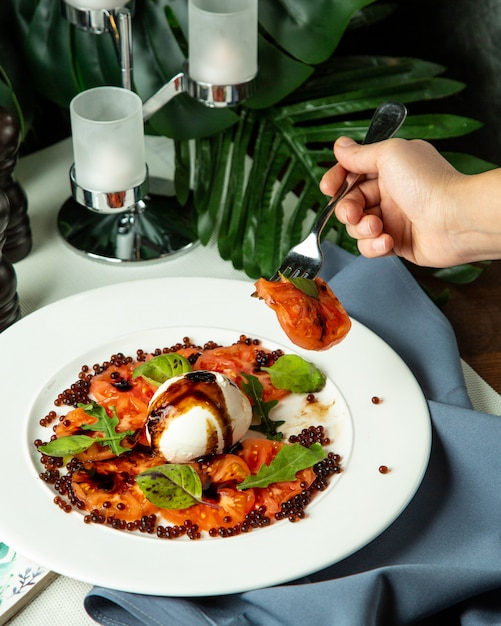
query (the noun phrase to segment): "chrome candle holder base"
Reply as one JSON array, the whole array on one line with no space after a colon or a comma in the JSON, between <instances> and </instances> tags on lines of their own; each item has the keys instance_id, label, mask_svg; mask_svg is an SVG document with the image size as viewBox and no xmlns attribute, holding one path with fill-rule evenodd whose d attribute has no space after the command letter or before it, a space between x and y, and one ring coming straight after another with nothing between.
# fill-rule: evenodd
<instances>
[{"instance_id":1,"label":"chrome candle holder base","mask_svg":"<svg viewBox=\"0 0 501 626\"><path fill-rule=\"evenodd\" d=\"M71 173L73 196L66 201L60 210L58 217L58 228L62 237L72 249L91 259L111 263L125 263L154 262L185 253L197 245L197 238L193 228L192 211L191 206L181 208L168 185L168 181L154 178L130 190L109 194L84 190L74 183ZM142 198L138 197L148 187L148 191Z\"/></svg>"}]
</instances>

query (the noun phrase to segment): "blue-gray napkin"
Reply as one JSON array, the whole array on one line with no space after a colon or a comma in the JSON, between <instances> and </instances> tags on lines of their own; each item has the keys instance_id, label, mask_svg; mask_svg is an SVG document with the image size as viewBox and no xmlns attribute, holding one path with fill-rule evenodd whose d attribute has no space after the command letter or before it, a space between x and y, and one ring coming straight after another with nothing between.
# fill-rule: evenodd
<instances>
[{"instance_id":1,"label":"blue-gray napkin","mask_svg":"<svg viewBox=\"0 0 501 626\"><path fill-rule=\"evenodd\" d=\"M473 411L465 388L455 336L448 322L397 258L371 260L355 257L327 243L323 274L352 316L374 331L399 353L414 373L427 398L432 420L433 436L431 459L423 482L409 506L389 528L370 544L342 562L290 584L226 596L188 599L139 595L100 588L91 589L85 600L85 607L90 616L99 623L111 626L211 626L303 626L307 624L326 626L371 626L460 624L464 626L501 625L501 418Z\"/></svg>"}]
</instances>

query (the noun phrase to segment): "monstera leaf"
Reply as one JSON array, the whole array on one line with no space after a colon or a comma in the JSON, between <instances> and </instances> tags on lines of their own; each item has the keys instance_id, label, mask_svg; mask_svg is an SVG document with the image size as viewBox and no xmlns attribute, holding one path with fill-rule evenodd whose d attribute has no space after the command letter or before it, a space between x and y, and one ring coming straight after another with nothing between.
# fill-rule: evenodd
<instances>
[{"instance_id":1,"label":"monstera leaf","mask_svg":"<svg viewBox=\"0 0 501 626\"><path fill-rule=\"evenodd\" d=\"M377 22L391 12L393 4L366 0L259 0L259 69L254 97L234 109L211 109L183 94L176 97L147 121L146 132L173 138L176 150L175 184L178 202L192 206L196 230L203 245L215 239L221 256L252 277L272 275L285 252L300 240L315 211L325 200L317 186L322 173L333 163L332 144L343 133L362 140L374 109L384 100L398 100L409 105L410 114L399 135L433 140L465 134L479 127L475 120L448 114L412 115L412 103L447 97L465 86L442 76L444 67L411 58L337 57L336 50L347 30L353 38L358 26ZM16 108L29 124L34 110L42 101L66 111L72 97L83 90L103 84L121 84L115 47L111 37L84 32L69 24L62 16L58 0L11 0L0 4L0 103ZM187 0L136 0L133 4L133 87L145 101L182 69L187 57ZM446 155L457 167L471 174L491 166L467 155ZM333 221L329 236L350 251L356 248L342 226Z\"/></svg>"},{"instance_id":2,"label":"monstera leaf","mask_svg":"<svg viewBox=\"0 0 501 626\"><path fill-rule=\"evenodd\" d=\"M186 146L178 144L177 187L183 197L187 197L189 180L194 176L194 197L199 236L204 244L215 236L220 254L252 277L271 276L289 248L300 241L314 209L326 200L319 190L318 183L326 168L333 163L332 144L343 133L361 141L368 127L373 110L384 100L397 100L409 104L423 99L443 97L462 89L462 84L438 76L443 69L435 64L413 59L363 58L337 59L303 86L304 96L319 96L322 91L331 95L282 104L267 109L266 113L248 110L243 112L238 124L224 133L205 139L197 139L194 160L190 161L190 153ZM453 115L410 115L399 133L400 137L411 138L439 139L471 132L480 126L476 121ZM333 220L337 241L345 248L355 252L355 246L342 227ZM486 164L469 158L469 173L486 169Z\"/></svg>"}]
</instances>

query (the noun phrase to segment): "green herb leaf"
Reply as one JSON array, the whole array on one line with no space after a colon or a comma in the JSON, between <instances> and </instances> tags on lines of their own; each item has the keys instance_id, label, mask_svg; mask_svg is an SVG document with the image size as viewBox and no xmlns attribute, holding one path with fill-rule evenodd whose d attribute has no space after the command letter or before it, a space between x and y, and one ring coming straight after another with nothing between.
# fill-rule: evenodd
<instances>
[{"instance_id":1,"label":"green herb leaf","mask_svg":"<svg viewBox=\"0 0 501 626\"><path fill-rule=\"evenodd\" d=\"M90 424L83 424L82 427L85 430L99 431L104 433L104 437L99 439L94 439L102 445L109 445L113 453L117 456L124 452L128 452L130 450L121 446L120 443L125 437L134 434L134 430L130 430L119 433L116 432L116 427L119 423L119 419L114 406L110 407L113 412L113 416L109 417L104 407L94 402L87 404L78 403L78 407L83 409L87 415L97 418L97 422Z\"/></svg>"},{"instance_id":2,"label":"green herb leaf","mask_svg":"<svg viewBox=\"0 0 501 626\"><path fill-rule=\"evenodd\" d=\"M264 434L268 439L281 441L284 435L277 430L285 421L275 421L270 418L269 414L271 410L278 403L277 399L266 402L263 401L263 386L256 376L242 372L241 375L245 378L247 382L242 382L242 389L250 399L254 416L259 419L259 425L250 425L250 429Z\"/></svg>"},{"instance_id":3,"label":"green herb leaf","mask_svg":"<svg viewBox=\"0 0 501 626\"><path fill-rule=\"evenodd\" d=\"M136 476L136 482L148 500L160 508L169 509L183 509L202 502L202 484L199 475L192 466L181 464L166 464L148 469Z\"/></svg>"},{"instance_id":4,"label":"green herb leaf","mask_svg":"<svg viewBox=\"0 0 501 626\"><path fill-rule=\"evenodd\" d=\"M280 356L277 360L271 367L262 367L262 369L268 372L275 388L288 390L295 393L310 393L319 391L325 386L326 378L324 374L312 363L307 361L298 355L290 354Z\"/></svg>"},{"instance_id":5,"label":"green herb leaf","mask_svg":"<svg viewBox=\"0 0 501 626\"><path fill-rule=\"evenodd\" d=\"M97 419L97 422L90 424L82 424L82 429L102 432L104 436L95 438L85 435L73 435L60 437L44 445L37 447L39 451L50 456L57 457L74 456L90 448L94 443L98 443L103 446L108 445L116 456L129 451L129 448L121 447L121 441L126 437L134 434L134 430L128 430L123 432L117 433L115 429L119 421L115 408L111 407L113 411L113 417L109 417L106 412L105 408L93 402L89 404L78 404L78 407L83 409L86 414Z\"/></svg>"},{"instance_id":6,"label":"green herb leaf","mask_svg":"<svg viewBox=\"0 0 501 626\"><path fill-rule=\"evenodd\" d=\"M296 479L297 472L313 466L324 458L326 454L320 443L314 443L309 448L297 443L283 446L269 465L263 464L256 475L249 475L242 482L237 485L237 489L241 490L253 487L266 487L273 483L285 481L292 481Z\"/></svg>"},{"instance_id":7,"label":"green herb leaf","mask_svg":"<svg viewBox=\"0 0 501 626\"><path fill-rule=\"evenodd\" d=\"M44 445L38 447L37 449L45 455L56 457L74 456L88 449L92 444L96 443L97 439L84 435L75 435L71 436L66 436L55 439Z\"/></svg>"},{"instance_id":8,"label":"green herb leaf","mask_svg":"<svg viewBox=\"0 0 501 626\"><path fill-rule=\"evenodd\" d=\"M187 359L179 354L172 353L158 355L147 361L135 368L132 377L134 379L140 376L144 378L151 383L158 386L170 378L192 371L191 365Z\"/></svg>"},{"instance_id":9,"label":"green herb leaf","mask_svg":"<svg viewBox=\"0 0 501 626\"><path fill-rule=\"evenodd\" d=\"M294 278L286 278L295 287L304 293L308 296L318 299L319 297L318 291L318 287L314 280L301 277Z\"/></svg>"}]
</instances>

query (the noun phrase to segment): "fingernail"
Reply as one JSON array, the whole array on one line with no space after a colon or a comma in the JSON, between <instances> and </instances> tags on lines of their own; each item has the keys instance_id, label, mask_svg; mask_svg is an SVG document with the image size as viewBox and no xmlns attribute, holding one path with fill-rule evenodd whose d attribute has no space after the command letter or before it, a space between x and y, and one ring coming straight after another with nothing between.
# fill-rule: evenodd
<instances>
[{"instance_id":1,"label":"fingernail","mask_svg":"<svg viewBox=\"0 0 501 626\"><path fill-rule=\"evenodd\" d=\"M343 136L339 138L338 138L336 142L337 145L341 147L347 147L354 144L355 142L354 140L349 137Z\"/></svg>"},{"instance_id":2,"label":"fingernail","mask_svg":"<svg viewBox=\"0 0 501 626\"><path fill-rule=\"evenodd\" d=\"M342 205L338 205L336 209L336 216L341 223L346 224L347 222L347 215L346 211Z\"/></svg>"},{"instance_id":3,"label":"fingernail","mask_svg":"<svg viewBox=\"0 0 501 626\"><path fill-rule=\"evenodd\" d=\"M373 240L373 247L374 251L379 253L384 252L386 252L386 242L384 238L382 237L378 237Z\"/></svg>"}]
</instances>

